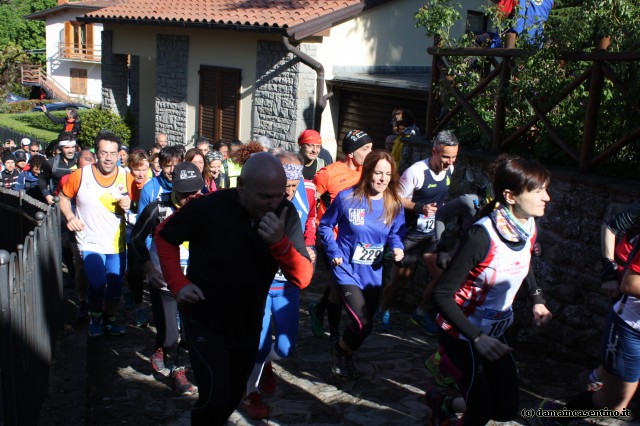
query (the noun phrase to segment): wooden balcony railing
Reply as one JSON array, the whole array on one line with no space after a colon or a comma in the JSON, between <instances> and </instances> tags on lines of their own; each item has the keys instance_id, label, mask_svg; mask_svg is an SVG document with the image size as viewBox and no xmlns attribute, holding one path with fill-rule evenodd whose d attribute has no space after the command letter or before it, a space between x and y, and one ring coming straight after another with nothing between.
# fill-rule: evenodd
<instances>
[{"instance_id":1,"label":"wooden balcony railing","mask_svg":"<svg viewBox=\"0 0 640 426\"><path fill-rule=\"evenodd\" d=\"M58 53L59 59L88 62L101 62L101 45L92 45L77 43L70 43L60 42L58 46Z\"/></svg>"}]
</instances>

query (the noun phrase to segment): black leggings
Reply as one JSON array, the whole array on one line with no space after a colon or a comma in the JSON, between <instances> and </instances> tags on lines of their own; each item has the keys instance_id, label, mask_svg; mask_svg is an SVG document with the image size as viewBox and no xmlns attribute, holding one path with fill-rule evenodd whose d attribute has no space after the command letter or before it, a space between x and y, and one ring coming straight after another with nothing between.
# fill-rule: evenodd
<instances>
[{"instance_id":1,"label":"black leggings","mask_svg":"<svg viewBox=\"0 0 640 426\"><path fill-rule=\"evenodd\" d=\"M446 333L441 331L439 336L440 342L444 347L446 355L457 370L453 375L466 402L466 411L462 420L458 425L486 425L490 420L501 421L510 421L518 416L519 396L517 368L514 360L510 352L496 361L489 361L484 358L476 351L471 342L455 338ZM504 336L499 339L506 344Z\"/></svg>"},{"instance_id":2,"label":"black leggings","mask_svg":"<svg viewBox=\"0 0 640 426\"><path fill-rule=\"evenodd\" d=\"M241 400L250 374L255 364L259 339L259 332L254 336L236 337L230 338L211 331L205 322L191 315L186 311L183 317L183 325L185 329L190 358L198 389L199 397L192 410L191 419L191 425L224 425Z\"/></svg>"},{"instance_id":3,"label":"black leggings","mask_svg":"<svg viewBox=\"0 0 640 426\"><path fill-rule=\"evenodd\" d=\"M166 364L168 368L174 365L180 366L184 365L182 352L179 347L179 341L180 331L178 325L178 306L176 300L170 292L166 290L161 290L149 287L149 289L152 311L156 329L155 348L163 347L167 358Z\"/></svg>"},{"instance_id":4,"label":"black leggings","mask_svg":"<svg viewBox=\"0 0 640 426\"><path fill-rule=\"evenodd\" d=\"M344 330L342 338L345 344L353 351L357 350L372 331L373 323L373 317L378 307L381 287L368 287L365 289L361 289L356 285L351 285L337 284L333 283L344 305L351 320L351 324Z\"/></svg>"},{"instance_id":5,"label":"black leggings","mask_svg":"<svg viewBox=\"0 0 640 426\"><path fill-rule=\"evenodd\" d=\"M143 299L143 288L145 276L143 266L139 259L134 254L132 250L128 246L127 255L127 285L132 295L133 300L136 305L142 304Z\"/></svg>"}]
</instances>

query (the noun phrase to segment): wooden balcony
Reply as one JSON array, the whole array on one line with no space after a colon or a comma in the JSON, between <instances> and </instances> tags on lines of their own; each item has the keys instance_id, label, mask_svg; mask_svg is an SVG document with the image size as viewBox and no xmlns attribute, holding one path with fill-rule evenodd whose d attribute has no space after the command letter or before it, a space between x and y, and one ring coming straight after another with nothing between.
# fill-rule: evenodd
<instances>
[{"instance_id":1,"label":"wooden balcony","mask_svg":"<svg viewBox=\"0 0 640 426\"><path fill-rule=\"evenodd\" d=\"M66 60L84 62L88 62L101 63L101 45L93 45L77 43L68 43L60 42L58 48L58 56L60 60Z\"/></svg>"}]
</instances>

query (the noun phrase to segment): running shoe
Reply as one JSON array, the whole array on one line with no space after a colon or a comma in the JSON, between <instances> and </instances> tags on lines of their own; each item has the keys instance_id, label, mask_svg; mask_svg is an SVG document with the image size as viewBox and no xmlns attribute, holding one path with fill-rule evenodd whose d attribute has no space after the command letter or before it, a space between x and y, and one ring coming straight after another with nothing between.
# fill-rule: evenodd
<instances>
[{"instance_id":1,"label":"running shoe","mask_svg":"<svg viewBox=\"0 0 640 426\"><path fill-rule=\"evenodd\" d=\"M266 362L263 367L259 383L259 386L261 390L271 395L275 394L276 388L276 380L274 372L273 374L272 363L270 362Z\"/></svg>"},{"instance_id":2,"label":"running shoe","mask_svg":"<svg viewBox=\"0 0 640 426\"><path fill-rule=\"evenodd\" d=\"M136 320L135 321L135 325L138 327L144 327L148 325L149 324L144 308L140 307L136 309L135 316Z\"/></svg>"},{"instance_id":3,"label":"running shoe","mask_svg":"<svg viewBox=\"0 0 640 426\"><path fill-rule=\"evenodd\" d=\"M383 311L378 311L377 313L378 327L378 332L383 333L387 333L391 331L392 327L390 321L390 310L385 310Z\"/></svg>"},{"instance_id":4,"label":"running shoe","mask_svg":"<svg viewBox=\"0 0 640 426\"><path fill-rule=\"evenodd\" d=\"M104 327L102 321L102 313L90 313L90 317L88 331L88 335L91 337L96 337L100 336L104 334Z\"/></svg>"},{"instance_id":5,"label":"running shoe","mask_svg":"<svg viewBox=\"0 0 640 426\"><path fill-rule=\"evenodd\" d=\"M417 312L417 310L414 310L410 318L410 322L419 327L425 335L430 336L436 336L438 329L438 327L428 314L420 315Z\"/></svg>"},{"instance_id":6,"label":"running shoe","mask_svg":"<svg viewBox=\"0 0 640 426\"><path fill-rule=\"evenodd\" d=\"M444 372L440 369L440 360L441 356L439 351L437 351L425 360L425 365L428 370L433 376L437 384L442 387L448 388L455 387L455 380L448 373Z\"/></svg>"},{"instance_id":7,"label":"running shoe","mask_svg":"<svg viewBox=\"0 0 640 426\"><path fill-rule=\"evenodd\" d=\"M425 392L425 401L431 411L430 420L429 424L432 426L448 426L454 424L451 419L455 417L455 415L447 410L446 401L447 396L437 387L430 387Z\"/></svg>"},{"instance_id":8,"label":"running shoe","mask_svg":"<svg viewBox=\"0 0 640 426\"><path fill-rule=\"evenodd\" d=\"M332 364L331 368L332 372L338 379L349 380L360 378L360 374L353 362L353 358L338 348L338 343L331 343L330 350Z\"/></svg>"},{"instance_id":9,"label":"running shoe","mask_svg":"<svg viewBox=\"0 0 640 426\"><path fill-rule=\"evenodd\" d=\"M103 327L105 332L109 333L111 335L122 335L126 333L124 327L121 326L115 323L115 316L112 316L108 318L104 318L103 323Z\"/></svg>"},{"instance_id":10,"label":"running shoe","mask_svg":"<svg viewBox=\"0 0 640 426\"><path fill-rule=\"evenodd\" d=\"M311 322L311 326L312 332L314 336L320 338L324 336L325 330L323 322L324 321L323 316L318 315L316 311L317 303L311 301L308 305L308 312L310 316Z\"/></svg>"},{"instance_id":11,"label":"running shoe","mask_svg":"<svg viewBox=\"0 0 640 426\"><path fill-rule=\"evenodd\" d=\"M194 387L188 379L187 380L186 373L187 371L185 367L173 367L170 376L173 380L174 387L174 391L179 395L187 396L194 394Z\"/></svg>"},{"instance_id":12,"label":"running shoe","mask_svg":"<svg viewBox=\"0 0 640 426\"><path fill-rule=\"evenodd\" d=\"M252 420L258 420L266 418L269 416L269 409L262 401L261 396L259 392L251 392L244 400L242 406L244 410L249 416Z\"/></svg>"},{"instance_id":13,"label":"running shoe","mask_svg":"<svg viewBox=\"0 0 640 426\"><path fill-rule=\"evenodd\" d=\"M150 361L152 365L152 367L156 372L160 372L164 370L165 368L165 358L164 351L162 347L158 347L150 357Z\"/></svg>"},{"instance_id":14,"label":"running shoe","mask_svg":"<svg viewBox=\"0 0 640 426\"><path fill-rule=\"evenodd\" d=\"M603 382L596 377L594 381L594 377L595 370L586 370L581 372L578 376L578 383L581 389L591 392L596 392L600 390L603 386Z\"/></svg>"},{"instance_id":15,"label":"running shoe","mask_svg":"<svg viewBox=\"0 0 640 426\"><path fill-rule=\"evenodd\" d=\"M78 308L77 319L80 320L85 320L87 319L89 314L88 309L88 303L85 301L81 301L79 304Z\"/></svg>"}]
</instances>

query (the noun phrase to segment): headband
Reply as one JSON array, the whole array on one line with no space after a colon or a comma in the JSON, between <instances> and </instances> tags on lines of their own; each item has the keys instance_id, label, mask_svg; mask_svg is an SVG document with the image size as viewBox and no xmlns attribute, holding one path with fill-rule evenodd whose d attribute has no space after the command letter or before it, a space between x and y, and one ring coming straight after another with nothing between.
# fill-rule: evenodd
<instances>
[{"instance_id":1,"label":"headband","mask_svg":"<svg viewBox=\"0 0 640 426\"><path fill-rule=\"evenodd\" d=\"M283 166L287 180L299 180L302 178L302 174L303 166L299 164L283 164Z\"/></svg>"}]
</instances>

